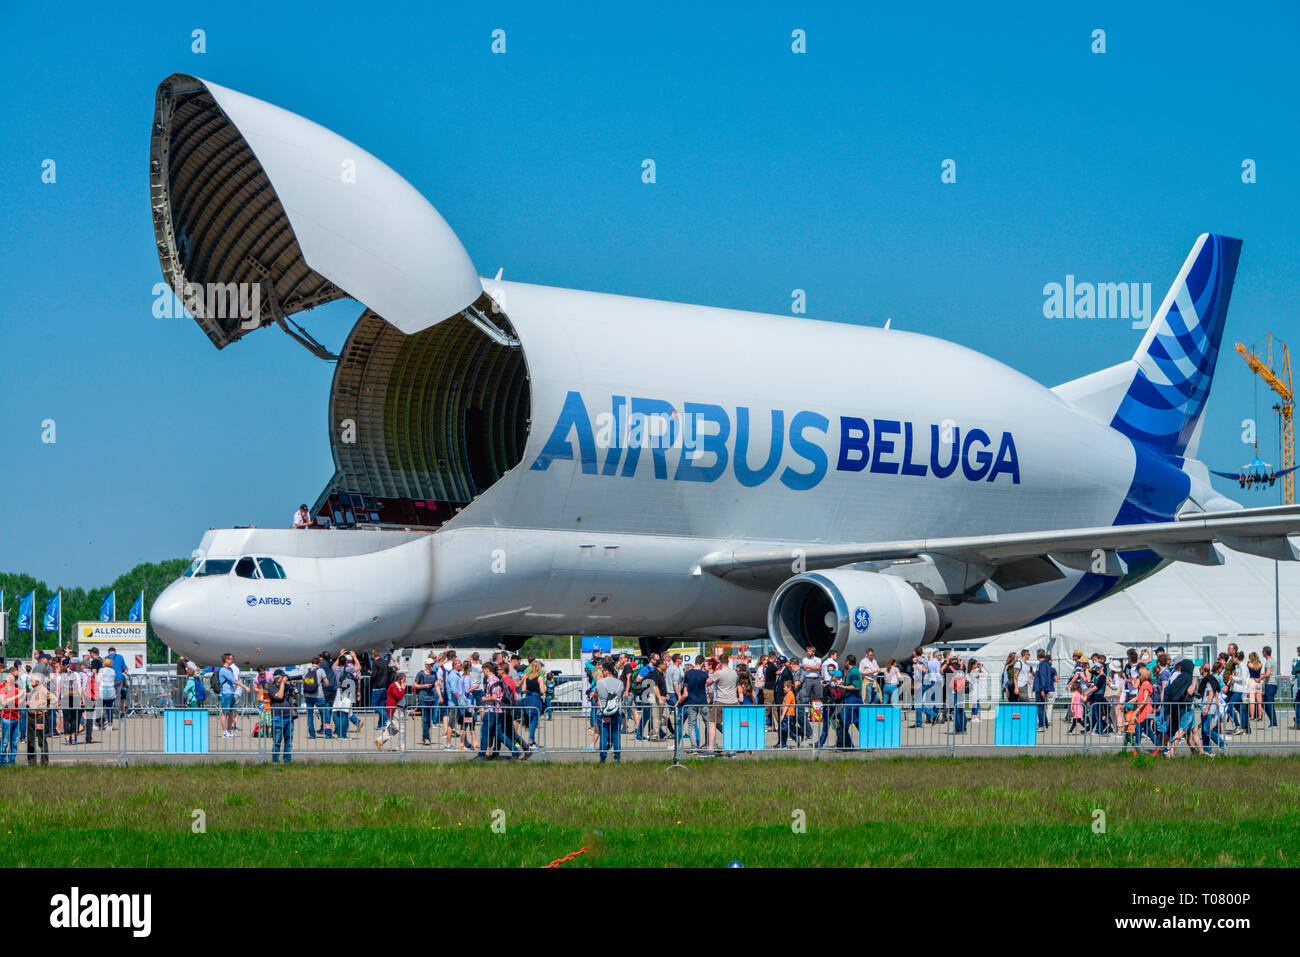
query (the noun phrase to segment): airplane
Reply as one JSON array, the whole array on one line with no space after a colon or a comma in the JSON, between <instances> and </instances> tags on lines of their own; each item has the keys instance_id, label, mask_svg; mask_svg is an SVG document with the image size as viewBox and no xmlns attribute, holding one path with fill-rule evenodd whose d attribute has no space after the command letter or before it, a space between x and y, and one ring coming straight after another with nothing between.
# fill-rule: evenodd
<instances>
[{"instance_id":1,"label":"airplane","mask_svg":"<svg viewBox=\"0 0 1300 957\"><path fill-rule=\"evenodd\" d=\"M1207 467L1195 458L1242 243L1215 233L1198 236L1133 357L1051 389L971 348L912 332L561 289L479 276L456 234L417 190L368 152L299 115L191 75L174 73L158 86L151 146L151 195L162 276L218 349L274 325L336 365L328 418L336 472L311 510L316 528L210 529L190 569L155 600L150 619L170 647L201 663L229 652L249 663L301 662L322 649L518 645L533 634L633 636L650 652L682 637L724 641L770 636L780 654L802 658L805 649L900 659L925 642L979 639L1066 615L1178 562L1222 564L1222 547L1292 561L1300 509L1243 507L1212 488ZM365 307L336 357L290 316L342 297ZM252 316L231 305L251 299L266 307Z\"/></svg>"},{"instance_id":2,"label":"airplane","mask_svg":"<svg viewBox=\"0 0 1300 957\"><path fill-rule=\"evenodd\" d=\"M1273 487L1277 480L1294 471L1297 466L1293 466L1275 471L1270 464L1263 461L1259 456L1257 442L1253 460L1236 472L1230 472L1211 470L1212 474L1238 482L1240 488L1260 489Z\"/></svg>"}]
</instances>

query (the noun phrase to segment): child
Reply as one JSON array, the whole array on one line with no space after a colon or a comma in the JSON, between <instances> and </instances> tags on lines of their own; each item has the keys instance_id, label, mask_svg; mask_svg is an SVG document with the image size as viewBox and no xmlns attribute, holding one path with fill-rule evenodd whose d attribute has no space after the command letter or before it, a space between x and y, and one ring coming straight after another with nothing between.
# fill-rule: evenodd
<instances>
[{"instance_id":1,"label":"child","mask_svg":"<svg viewBox=\"0 0 1300 957\"><path fill-rule=\"evenodd\" d=\"M1080 733L1084 733L1083 720L1084 716L1083 709L1083 696L1079 682L1076 678L1070 682L1071 696L1070 714L1071 720L1069 728L1066 733L1071 734L1076 733L1075 728L1079 727Z\"/></svg>"},{"instance_id":2,"label":"child","mask_svg":"<svg viewBox=\"0 0 1300 957\"><path fill-rule=\"evenodd\" d=\"M791 680L786 680L784 684L784 693L781 712L781 719L779 739L779 747L784 748L788 747L787 741L795 735L795 705L796 701Z\"/></svg>"}]
</instances>

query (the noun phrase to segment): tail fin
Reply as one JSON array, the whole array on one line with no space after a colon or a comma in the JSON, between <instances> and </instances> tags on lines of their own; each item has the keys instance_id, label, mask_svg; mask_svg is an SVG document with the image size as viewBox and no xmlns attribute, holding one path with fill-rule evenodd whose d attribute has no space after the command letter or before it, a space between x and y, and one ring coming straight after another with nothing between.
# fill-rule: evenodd
<instances>
[{"instance_id":1,"label":"tail fin","mask_svg":"<svg viewBox=\"0 0 1300 957\"><path fill-rule=\"evenodd\" d=\"M1136 368L1110 423L1112 428L1161 452L1181 456L1193 445L1212 383L1242 241L1213 234L1202 234L1197 240L1129 365Z\"/></svg>"}]
</instances>

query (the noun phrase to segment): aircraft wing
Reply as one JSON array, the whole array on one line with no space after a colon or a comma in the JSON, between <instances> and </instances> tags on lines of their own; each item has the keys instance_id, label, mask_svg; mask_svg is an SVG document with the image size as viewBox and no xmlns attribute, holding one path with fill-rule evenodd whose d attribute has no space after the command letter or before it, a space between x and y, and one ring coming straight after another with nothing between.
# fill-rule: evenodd
<instances>
[{"instance_id":1,"label":"aircraft wing","mask_svg":"<svg viewBox=\"0 0 1300 957\"><path fill-rule=\"evenodd\" d=\"M1224 563L1215 543L1240 551L1281 560L1300 560L1300 550L1287 536L1300 534L1300 506L1280 506L1206 513L1191 513L1176 521L1134 525L1092 527L902 541L799 547L762 551L719 551L700 559L699 570L742 584L779 582L798 572L853 564L907 559L928 555L991 568L1027 560L1049 558L1061 566L1083 570L1103 569L1102 574L1122 575L1126 568L1118 552L1150 549L1164 558L1208 565Z\"/></svg>"}]
</instances>

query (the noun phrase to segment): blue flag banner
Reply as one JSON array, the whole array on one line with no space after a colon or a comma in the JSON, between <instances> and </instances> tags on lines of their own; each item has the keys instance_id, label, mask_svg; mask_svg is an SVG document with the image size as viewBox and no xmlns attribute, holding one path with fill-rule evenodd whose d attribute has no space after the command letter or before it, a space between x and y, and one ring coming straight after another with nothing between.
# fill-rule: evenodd
<instances>
[{"instance_id":1,"label":"blue flag banner","mask_svg":"<svg viewBox=\"0 0 1300 957\"><path fill-rule=\"evenodd\" d=\"M45 609L43 630L47 632L57 631L59 627L59 605L60 593L56 593L48 599Z\"/></svg>"},{"instance_id":2,"label":"blue flag banner","mask_svg":"<svg viewBox=\"0 0 1300 957\"><path fill-rule=\"evenodd\" d=\"M129 622L139 622L143 621L143 611L144 591L142 590L139 596L132 606L129 613Z\"/></svg>"},{"instance_id":3,"label":"blue flag banner","mask_svg":"<svg viewBox=\"0 0 1300 957\"><path fill-rule=\"evenodd\" d=\"M20 597L20 602L18 612L16 629L19 631L27 631L33 629L33 609L35 597L35 590L27 595Z\"/></svg>"},{"instance_id":4,"label":"blue flag banner","mask_svg":"<svg viewBox=\"0 0 1300 957\"><path fill-rule=\"evenodd\" d=\"M101 602L100 619L101 622L110 622L114 620L115 610L115 592L111 591Z\"/></svg>"}]
</instances>

